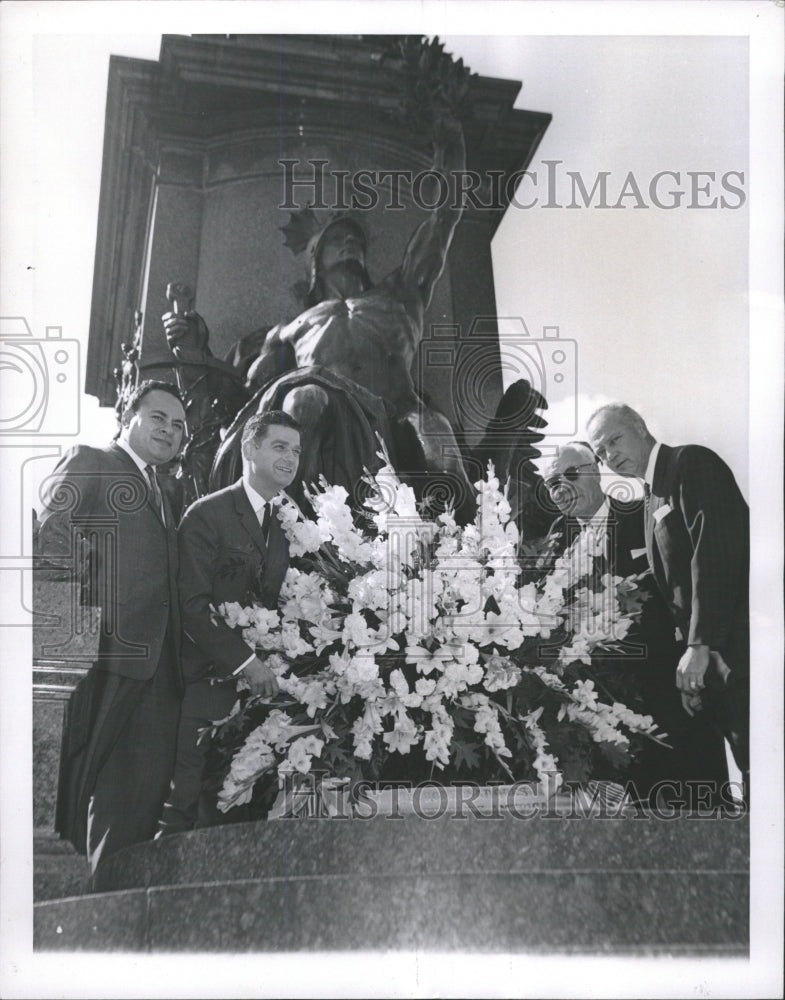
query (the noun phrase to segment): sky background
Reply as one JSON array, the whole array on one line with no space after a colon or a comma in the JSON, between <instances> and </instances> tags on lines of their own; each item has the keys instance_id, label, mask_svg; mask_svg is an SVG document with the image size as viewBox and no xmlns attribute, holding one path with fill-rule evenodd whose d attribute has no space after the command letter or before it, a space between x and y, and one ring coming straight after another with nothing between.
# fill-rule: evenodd
<instances>
[{"instance_id":1,"label":"sky background","mask_svg":"<svg viewBox=\"0 0 785 1000\"><path fill-rule=\"evenodd\" d=\"M524 179L518 200L540 199L533 208L510 207L492 246L498 315L522 318L535 339L545 326L557 327L575 359L574 372L559 386L551 381L543 390L551 405L551 430L582 435L585 419L597 403L620 398L640 409L657 438L673 443L699 442L714 448L731 464L744 491L748 493L749 319L748 272L749 189L748 132L749 55L747 38L673 35L559 36L458 34L449 29L479 23L446 17L436 27L449 52L464 59L473 71L524 82L515 106L552 113L553 119L531 165L538 187ZM44 9L27 44L14 47L7 70L15 86L2 125L13 140L3 180L12 196L4 201L5 254L1 276L3 315L25 315L36 337L53 324L81 343L81 387L89 321L109 54L158 60L160 32L138 33L152 18L134 17L131 34L115 32L120 19L60 20ZM572 198L566 171L578 172L589 190L599 171L608 173L608 203L614 204L631 172L649 208L637 208L631 196L618 209L545 207L546 161L560 161L556 198L565 207ZM712 171L716 178L701 202L722 194L720 177L728 171L742 172L745 204L738 208L692 209L688 171ZM100 445L114 432L112 412L80 393L80 440ZM666 180L659 189L685 191L681 206L669 211L652 206L647 187L656 173L679 172L680 182ZM73 382L57 387L45 430L68 423L57 419L57 406L74 408ZM514 351L506 352L505 382L514 379ZM189 17L180 17L175 30L187 34ZM219 30L198 22L191 30ZM742 199L728 194L732 206Z\"/></svg>"},{"instance_id":2,"label":"sky background","mask_svg":"<svg viewBox=\"0 0 785 1000\"><path fill-rule=\"evenodd\" d=\"M753 684L753 770L769 777L777 802L758 815L752 908L753 941L781 942L781 905L772 871L781 873L781 719L782 441L782 9L771 3L447 3L345 4L0 2L0 317L26 317L35 339L60 326L72 362L79 343L82 369L53 390L45 426L36 436L3 438L0 533L4 615L20 601L16 570L30 550L29 508L35 504L35 486L60 451L77 440L104 445L114 430L112 413L81 393L90 310L109 54L157 60L162 32L390 31L437 35L477 73L524 81L517 106L554 115L530 168L544 181L542 160L558 160L590 182L606 170L612 199L631 170L644 192L657 171L686 171L745 171L747 202L741 209L510 209L492 244L498 312L523 319L534 338L551 325L576 346L577 427L597 402L621 398L642 410L656 436L670 443L701 442L717 450L731 465L752 506ZM22 933L29 925L29 909L7 908L8 892L29 892L30 795L23 790L30 766L29 629L5 628L3 670L1 775L4 789L21 779L23 793L2 798L5 915L1 929ZM646 977L628 969L601 977L607 995L682 996L688 987L704 996L767 995L766 970L754 962L725 963L704 958L693 977L676 958ZM415 971L362 956L351 960L359 993L380 976L397 995L484 994L493 962L466 965L457 957L435 967L422 955ZM234 995L254 995L260 981L280 996L290 991L292 962L237 963L219 956L202 966L201 995L221 995L229 981ZM128 981L128 995L183 995L189 981L136 965L124 981L122 959L90 959L89 977L114 984ZM524 958L525 967L503 962L507 995L554 995L553 961ZM62 995L63 960L42 957L26 996ZM559 964L558 986L583 996L597 981L578 960ZM563 424L565 405L553 394L552 424ZM32 972L14 953L16 984ZM14 402L0 401L0 419L13 415ZM64 435L78 407L78 436ZM770 842L769 814L780 832Z\"/></svg>"}]
</instances>

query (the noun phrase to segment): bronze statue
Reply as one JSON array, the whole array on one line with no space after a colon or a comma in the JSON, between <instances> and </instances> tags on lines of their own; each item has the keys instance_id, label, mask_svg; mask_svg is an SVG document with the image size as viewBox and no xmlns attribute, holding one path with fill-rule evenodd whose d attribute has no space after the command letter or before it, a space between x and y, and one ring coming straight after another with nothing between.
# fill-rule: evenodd
<instances>
[{"instance_id":1,"label":"bronze statue","mask_svg":"<svg viewBox=\"0 0 785 1000\"><path fill-rule=\"evenodd\" d=\"M247 398L241 379L233 366L214 357L209 347L209 333L205 322L193 309L193 292L189 286L177 283L169 283L166 294L173 309L162 317L168 344L176 362L173 367L186 412L186 444L180 460L180 476L183 485L185 506L209 492L209 477L213 459L221 439L221 432L227 428L233 417Z\"/></svg>"},{"instance_id":2,"label":"bronze statue","mask_svg":"<svg viewBox=\"0 0 785 1000\"><path fill-rule=\"evenodd\" d=\"M235 371L246 376L250 399L238 413L218 449L210 476L210 489L218 489L236 480L241 470L240 442L244 425L254 412L283 408L303 426L303 448L297 484L316 482L320 475L354 493L366 469L378 468L379 436L384 441L394 465L405 480L409 473L416 488L435 479L441 496L450 493L461 521L474 513L474 493L464 471L460 449L447 418L419 395L410 372L423 332L424 317L447 256L463 207L454 198L442 199L410 238L401 264L376 285L366 271L367 236L356 218L346 214L319 217L311 208L296 212L283 230L290 251L307 254L309 280L304 311L291 322L251 334L234 348ZM434 148L433 170L446 178L465 169L466 157L461 117L472 113L467 104L469 71L445 54L439 42L396 36L391 38L388 54L405 65L401 115L408 128L430 127ZM169 344L180 345L186 335L207 340L205 321L189 309L184 316L175 310L163 318ZM505 455L501 473L526 470L521 490L530 492L528 450L525 455ZM485 465L486 446L471 454ZM302 503L302 490L294 486L289 491Z\"/></svg>"},{"instance_id":3,"label":"bronze statue","mask_svg":"<svg viewBox=\"0 0 785 1000\"><path fill-rule=\"evenodd\" d=\"M135 309L134 316L134 327L131 342L121 344L123 359L120 366L113 369L113 375L116 385L117 397L115 405L115 412L119 424L129 398L139 380L138 364L141 350L142 326L143 313Z\"/></svg>"},{"instance_id":4,"label":"bronze statue","mask_svg":"<svg viewBox=\"0 0 785 1000\"><path fill-rule=\"evenodd\" d=\"M423 333L423 320L463 210L448 198L414 231L400 266L374 286L365 267L366 238L361 226L347 214L320 223L312 209L303 210L284 230L291 249L307 250L310 266L310 286L305 311L291 323L271 329L248 375L248 388L255 394L233 423L217 454L210 485L216 489L234 480L239 473L239 442L245 422L252 413L267 409L284 409L303 425L303 451L298 479L310 484L321 476L354 491L366 467L375 468L379 433L400 473L439 473L448 478L458 505L471 503L471 492L451 426L443 414L423 402L412 383L411 367ZM447 175L466 166L461 122L445 112L434 123L434 170Z\"/></svg>"}]
</instances>

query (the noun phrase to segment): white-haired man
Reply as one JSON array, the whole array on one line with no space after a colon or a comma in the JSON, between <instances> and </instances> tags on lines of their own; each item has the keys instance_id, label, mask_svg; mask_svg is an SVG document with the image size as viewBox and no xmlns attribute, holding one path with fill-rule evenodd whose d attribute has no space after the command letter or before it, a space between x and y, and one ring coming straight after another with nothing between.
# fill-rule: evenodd
<instances>
[{"instance_id":1,"label":"white-haired man","mask_svg":"<svg viewBox=\"0 0 785 1000\"><path fill-rule=\"evenodd\" d=\"M586 442L571 442L560 448L545 470L544 481L550 498L561 513L548 532L554 553L559 554L583 534L596 554L593 570L598 579L606 573L622 577L639 575L639 588L647 595L638 624L626 638L626 649L620 657L600 658L595 665L620 699L640 713L651 714L668 736L671 750L655 744L647 745L626 778L634 784L639 799L656 805L674 794L689 793L686 782L709 782L720 789L728 779L723 739L703 717L688 717L681 709L680 699L671 679L680 656L667 608L649 572L646 559L643 508L640 501L623 502L603 492L597 457ZM716 795L712 801L719 806L722 797Z\"/></svg>"},{"instance_id":2,"label":"white-haired man","mask_svg":"<svg viewBox=\"0 0 785 1000\"><path fill-rule=\"evenodd\" d=\"M600 459L615 473L643 479L646 496L645 536L648 560L656 583L668 606L685 648L676 671L676 681L685 709L691 713L705 708L727 739L749 792L749 510L730 468L716 453L698 444L672 448L655 440L640 415L624 403L613 403L597 409L587 424L588 437Z\"/></svg>"}]
</instances>

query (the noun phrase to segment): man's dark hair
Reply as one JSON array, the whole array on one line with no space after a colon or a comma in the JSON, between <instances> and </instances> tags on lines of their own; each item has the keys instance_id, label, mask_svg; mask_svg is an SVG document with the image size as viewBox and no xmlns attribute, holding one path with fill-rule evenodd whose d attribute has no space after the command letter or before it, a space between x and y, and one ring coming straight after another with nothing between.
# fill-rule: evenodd
<instances>
[{"instance_id":1,"label":"man's dark hair","mask_svg":"<svg viewBox=\"0 0 785 1000\"><path fill-rule=\"evenodd\" d=\"M279 410L271 410L252 416L247 422L243 430L241 447L244 455L247 442L259 444L266 436L270 427L275 426L287 427L301 433L301 425L286 412Z\"/></svg>"},{"instance_id":2,"label":"man's dark hair","mask_svg":"<svg viewBox=\"0 0 785 1000\"><path fill-rule=\"evenodd\" d=\"M184 405L181 395L175 384L159 380L145 380L137 385L129 396L121 417L121 425L126 426L132 415L137 412L144 397L153 391L162 391L168 393Z\"/></svg>"}]
</instances>

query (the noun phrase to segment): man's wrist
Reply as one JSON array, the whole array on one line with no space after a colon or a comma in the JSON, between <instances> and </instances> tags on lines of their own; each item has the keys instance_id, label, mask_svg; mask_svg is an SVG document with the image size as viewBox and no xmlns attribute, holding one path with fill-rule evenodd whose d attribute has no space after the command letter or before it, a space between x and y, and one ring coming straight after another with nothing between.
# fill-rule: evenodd
<instances>
[{"instance_id":1,"label":"man's wrist","mask_svg":"<svg viewBox=\"0 0 785 1000\"><path fill-rule=\"evenodd\" d=\"M256 657L255 652L252 652L250 656L238 667L233 671L232 676L235 676L244 670Z\"/></svg>"}]
</instances>

